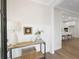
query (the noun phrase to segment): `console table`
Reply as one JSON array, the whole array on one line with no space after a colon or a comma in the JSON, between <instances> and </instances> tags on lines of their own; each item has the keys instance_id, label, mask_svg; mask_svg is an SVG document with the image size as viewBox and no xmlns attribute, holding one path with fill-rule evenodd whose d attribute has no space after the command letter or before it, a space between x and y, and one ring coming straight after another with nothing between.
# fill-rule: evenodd
<instances>
[{"instance_id":1,"label":"console table","mask_svg":"<svg viewBox=\"0 0 79 59\"><path fill-rule=\"evenodd\" d=\"M40 42L29 41L27 42L17 42L16 44L10 45L8 47L8 51L10 51L10 52L9 56L10 54L10 59L12 59L12 49L24 47L34 45L40 44L40 52L42 52L42 43L44 46L44 59L47 59L45 58L46 56L46 43L44 41Z\"/></svg>"},{"instance_id":2,"label":"console table","mask_svg":"<svg viewBox=\"0 0 79 59\"><path fill-rule=\"evenodd\" d=\"M72 39L72 35L70 34L65 34L67 35L62 35L62 39L65 40L67 40Z\"/></svg>"}]
</instances>

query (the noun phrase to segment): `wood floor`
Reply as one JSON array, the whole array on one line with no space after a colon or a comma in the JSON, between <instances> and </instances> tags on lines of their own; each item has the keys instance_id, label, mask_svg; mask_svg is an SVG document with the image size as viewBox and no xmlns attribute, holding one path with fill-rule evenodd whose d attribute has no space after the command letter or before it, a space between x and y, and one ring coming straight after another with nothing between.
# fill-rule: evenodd
<instances>
[{"instance_id":1,"label":"wood floor","mask_svg":"<svg viewBox=\"0 0 79 59\"><path fill-rule=\"evenodd\" d=\"M56 51L54 55L53 55L49 53L46 54L46 59L79 59L79 39L74 39L70 40L67 40L63 41L62 46L63 44L62 49ZM20 58L19 57L19 59L20 59ZM42 57L42 59L43 59L43 58Z\"/></svg>"},{"instance_id":2,"label":"wood floor","mask_svg":"<svg viewBox=\"0 0 79 59\"><path fill-rule=\"evenodd\" d=\"M49 53L47 53L47 55L46 59L79 59L79 39L74 39L72 40L67 40L63 41L62 45L63 43L63 48L57 51L55 51L57 52L53 55Z\"/></svg>"}]
</instances>

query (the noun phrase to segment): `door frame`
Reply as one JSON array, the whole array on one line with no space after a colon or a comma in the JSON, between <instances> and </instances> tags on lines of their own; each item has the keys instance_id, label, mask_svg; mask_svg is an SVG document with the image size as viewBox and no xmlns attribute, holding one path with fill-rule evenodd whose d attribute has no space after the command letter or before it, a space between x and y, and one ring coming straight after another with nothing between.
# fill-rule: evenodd
<instances>
[{"instance_id":1,"label":"door frame","mask_svg":"<svg viewBox=\"0 0 79 59\"><path fill-rule=\"evenodd\" d=\"M1 0L1 59L7 59L7 8L6 10L7 6L7 2L6 1L8 0Z\"/></svg>"}]
</instances>

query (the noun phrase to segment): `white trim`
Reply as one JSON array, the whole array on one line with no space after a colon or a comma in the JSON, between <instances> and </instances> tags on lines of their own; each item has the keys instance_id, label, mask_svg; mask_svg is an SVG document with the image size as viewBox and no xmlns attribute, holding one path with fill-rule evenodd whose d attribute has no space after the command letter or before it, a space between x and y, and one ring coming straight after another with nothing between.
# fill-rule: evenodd
<instances>
[{"instance_id":1,"label":"white trim","mask_svg":"<svg viewBox=\"0 0 79 59\"><path fill-rule=\"evenodd\" d=\"M44 5L49 6L49 5L50 4L46 3L36 0L32 0L32 2L33 2Z\"/></svg>"},{"instance_id":2,"label":"white trim","mask_svg":"<svg viewBox=\"0 0 79 59\"><path fill-rule=\"evenodd\" d=\"M55 6L61 3L61 1L64 1L62 0L52 0L46 3L38 0L32 0L32 1L43 5L50 6Z\"/></svg>"},{"instance_id":3,"label":"white trim","mask_svg":"<svg viewBox=\"0 0 79 59\"><path fill-rule=\"evenodd\" d=\"M60 3L64 1L65 0L55 0L51 2L50 1L50 6L55 7L60 4Z\"/></svg>"}]
</instances>

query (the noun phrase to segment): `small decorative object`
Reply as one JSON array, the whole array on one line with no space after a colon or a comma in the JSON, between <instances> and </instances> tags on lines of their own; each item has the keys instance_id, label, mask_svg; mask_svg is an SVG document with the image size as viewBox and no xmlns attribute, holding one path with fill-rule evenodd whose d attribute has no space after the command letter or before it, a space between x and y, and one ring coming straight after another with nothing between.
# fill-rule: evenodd
<instances>
[{"instance_id":1,"label":"small decorative object","mask_svg":"<svg viewBox=\"0 0 79 59\"><path fill-rule=\"evenodd\" d=\"M42 32L44 32L39 30L34 34L36 35L36 39L35 42L41 42L42 41L43 42L42 38L40 37Z\"/></svg>"},{"instance_id":2,"label":"small decorative object","mask_svg":"<svg viewBox=\"0 0 79 59\"><path fill-rule=\"evenodd\" d=\"M32 27L24 27L24 34L32 34Z\"/></svg>"}]
</instances>

